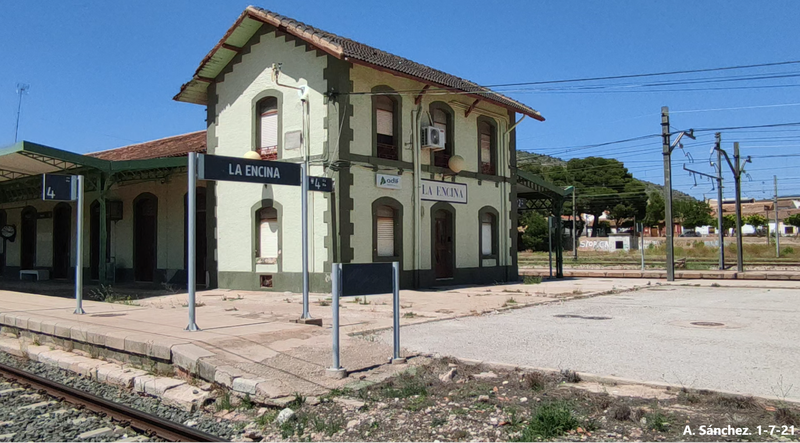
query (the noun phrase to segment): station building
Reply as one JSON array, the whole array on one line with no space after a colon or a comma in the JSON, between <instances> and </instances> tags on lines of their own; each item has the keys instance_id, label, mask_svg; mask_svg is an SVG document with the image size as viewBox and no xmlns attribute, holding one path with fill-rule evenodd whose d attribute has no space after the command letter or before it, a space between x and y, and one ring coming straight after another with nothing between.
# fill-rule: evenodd
<instances>
[{"instance_id":1,"label":"station building","mask_svg":"<svg viewBox=\"0 0 800 443\"><path fill-rule=\"evenodd\" d=\"M68 269L69 222L74 203L48 204L35 199L41 195L41 172L80 171L92 177L86 200L87 276L103 280L185 283L186 152L307 164L309 175L334 178L335 192L309 192L309 264L311 291L329 291L331 263L400 262L402 287L415 288L460 284L482 284L517 280L517 214L521 197L559 211L566 191L516 169L515 126L526 117L545 120L536 110L466 80L255 7L248 7L210 52L174 99L207 107L207 130L85 156L24 143L0 152L0 224L20 226L16 242L4 241L4 274L8 278L27 268L48 268L57 279ZM296 291L302 288L300 187L219 181L199 182L197 278L210 287Z\"/></svg>"}]
</instances>

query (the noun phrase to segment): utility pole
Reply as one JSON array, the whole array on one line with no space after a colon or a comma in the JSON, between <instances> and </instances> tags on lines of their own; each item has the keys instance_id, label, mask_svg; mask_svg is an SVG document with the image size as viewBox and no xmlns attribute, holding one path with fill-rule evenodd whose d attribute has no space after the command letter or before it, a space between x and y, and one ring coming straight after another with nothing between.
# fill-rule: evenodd
<instances>
[{"instance_id":1,"label":"utility pole","mask_svg":"<svg viewBox=\"0 0 800 443\"><path fill-rule=\"evenodd\" d=\"M780 259L780 234L779 223L778 196L778 192L777 177L778 176L774 175L774 180L775 194L774 203L775 219L774 230L776 237L776 257ZM769 226L768 220L766 225Z\"/></svg>"},{"instance_id":2,"label":"utility pole","mask_svg":"<svg viewBox=\"0 0 800 443\"><path fill-rule=\"evenodd\" d=\"M735 142L734 145L735 178L736 216L737 246L737 272L743 272L743 252L742 239L741 200L741 169L739 149L739 142Z\"/></svg>"},{"instance_id":3,"label":"utility pole","mask_svg":"<svg viewBox=\"0 0 800 443\"><path fill-rule=\"evenodd\" d=\"M576 189L573 185L573 194L572 192L573 202L572 226L573 242L573 260L578 260L578 248L576 228Z\"/></svg>"},{"instance_id":4,"label":"utility pole","mask_svg":"<svg viewBox=\"0 0 800 443\"><path fill-rule=\"evenodd\" d=\"M15 133L14 142L16 143L18 140L18 132L21 112L22 96L29 90L30 86L29 84L19 83L17 85L17 92L19 96L18 103L18 108L15 129Z\"/></svg>"},{"instance_id":5,"label":"utility pole","mask_svg":"<svg viewBox=\"0 0 800 443\"><path fill-rule=\"evenodd\" d=\"M718 197L717 202L718 224L719 252L719 270L725 270L724 243L724 235L723 224L724 220L723 213L723 190L722 169L721 138L721 133L717 132L715 135L715 147L717 151L717 161L716 165L717 169L717 193Z\"/></svg>"},{"instance_id":6,"label":"utility pole","mask_svg":"<svg viewBox=\"0 0 800 443\"><path fill-rule=\"evenodd\" d=\"M674 281L674 247L673 243L674 231L672 213L672 194L671 171L671 154L684 135L694 140L693 130L685 131L681 131L672 143L671 139L668 107L664 106L661 110L662 140L662 153L664 161L664 187L666 240L666 269L668 281Z\"/></svg>"}]
</instances>

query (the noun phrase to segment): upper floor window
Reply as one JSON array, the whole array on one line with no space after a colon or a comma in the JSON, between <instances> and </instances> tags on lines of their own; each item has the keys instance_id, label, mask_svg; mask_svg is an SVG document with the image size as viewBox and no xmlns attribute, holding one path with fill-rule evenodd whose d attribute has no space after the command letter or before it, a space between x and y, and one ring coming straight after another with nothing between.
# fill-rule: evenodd
<instances>
[{"instance_id":1,"label":"upper floor window","mask_svg":"<svg viewBox=\"0 0 800 443\"><path fill-rule=\"evenodd\" d=\"M376 142L376 156L380 158L395 160L399 160L399 147L400 135L397 130L397 123L398 113L396 109L396 102L394 98L386 95L376 95L374 103Z\"/></svg>"},{"instance_id":2,"label":"upper floor window","mask_svg":"<svg viewBox=\"0 0 800 443\"><path fill-rule=\"evenodd\" d=\"M493 175L496 174L496 158L495 139L494 126L485 121L481 121L478 123L479 147L479 159L480 165L479 172L485 174Z\"/></svg>"},{"instance_id":3,"label":"upper floor window","mask_svg":"<svg viewBox=\"0 0 800 443\"><path fill-rule=\"evenodd\" d=\"M449 160L452 155L452 115L446 110L440 107L436 107L432 109L431 115L433 122L433 126L444 131L445 135L445 148L446 149L434 152L434 165L441 167L448 167Z\"/></svg>"},{"instance_id":4,"label":"upper floor window","mask_svg":"<svg viewBox=\"0 0 800 443\"><path fill-rule=\"evenodd\" d=\"M257 254L258 262L263 263L275 263L280 254L279 241L279 227L278 212L276 208L272 207L264 207L257 211L258 235L258 243Z\"/></svg>"},{"instance_id":5,"label":"upper floor window","mask_svg":"<svg viewBox=\"0 0 800 443\"><path fill-rule=\"evenodd\" d=\"M258 116L258 152L263 160L274 160L278 159L278 142L279 138L278 111L278 101L276 97L267 97L258 102L257 108Z\"/></svg>"}]
</instances>

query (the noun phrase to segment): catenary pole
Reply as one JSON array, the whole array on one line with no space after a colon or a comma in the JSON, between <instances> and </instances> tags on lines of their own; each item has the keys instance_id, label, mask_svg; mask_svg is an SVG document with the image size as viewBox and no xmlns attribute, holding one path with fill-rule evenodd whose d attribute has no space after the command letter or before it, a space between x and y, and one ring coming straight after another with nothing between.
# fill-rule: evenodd
<instances>
[{"instance_id":1,"label":"catenary pole","mask_svg":"<svg viewBox=\"0 0 800 443\"><path fill-rule=\"evenodd\" d=\"M576 189L573 184L572 201L573 206L572 223L573 245L573 260L578 260L578 246L577 239L578 237L576 231L576 217L577 213L576 208Z\"/></svg>"},{"instance_id":2,"label":"catenary pole","mask_svg":"<svg viewBox=\"0 0 800 443\"><path fill-rule=\"evenodd\" d=\"M75 294L77 306L73 314L84 314L85 312L82 306L83 278L83 219L84 189L83 175L75 175L76 183L76 239Z\"/></svg>"},{"instance_id":3,"label":"catenary pole","mask_svg":"<svg viewBox=\"0 0 800 443\"><path fill-rule=\"evenodd\" d=\"M778 194L778 186L777 177L778 176L774 175L774 182L775 192L774 205L775 219L774 230L776 237L776 257L780 259L780 233L779 225ZM768 220L766 225L769 226Z\"/></svg>"},{"instance_id":4,"label":"catenary pole","mask_svg":"<svg viewBox=\"0 0 800 443\"><path fill-rule=\"evenodd\" d=\"M196 202L197 164L197 154L193 152L188 153L187 168L187 235L187 283L189 314L189 322L186 328L187 331L198 331L199 329L196 323L196 226L197 219Z\"/></svg>"},{"instance_id":5,"label":"catenary pole","mask_svg":"<svg viewBox=\"0 0 800 443\"><path fill-rule=\"evenodd\" d=\"M671 162L671 154L672 148L670 142L669 111L667 106L661 108L662 144L662 150L664 170L664 180L665 184L664 188L665 212L666 244L666 264L667 281L674 281L674 260L673 237L672 201Z\"/></svg>"},{"instance_id":6,"label":"catenary pole","mask_svg":"<svg viewBox=\"0 0 800 443\"><path fill-rule=\"evenodd\" d=\"M717 132L715 135L716 140L715 142L717 154L717 207L719 250L719 270L725 270L724 245L724 236L723 223L724 219L723 214L723 189L722 170L721 133Z\"/></svg>"},{"instance_id":7,"label":"catenary pole","mask_svg":"<svg viewBox=\"0 0 800 443\"><path fill-rule=\"evenodd\" d=\"M741 204L741 169L739 149L739 143L735 141L734 146L735 186L735 198L736 220L737 252L737 272L743 272L743 256L742 233Z\"/></svg>"}]
</instances>

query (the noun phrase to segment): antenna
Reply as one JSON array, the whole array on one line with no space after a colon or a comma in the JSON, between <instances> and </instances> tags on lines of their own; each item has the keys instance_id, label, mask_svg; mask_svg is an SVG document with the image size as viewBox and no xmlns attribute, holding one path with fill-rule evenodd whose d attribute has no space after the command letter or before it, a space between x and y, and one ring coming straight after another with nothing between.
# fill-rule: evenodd
<instances>
[{"instance_id":1,"label":"antenna","mask_svg":"<svg viewBox=\"0 0 800 443\"><path fill-rule=\"evenodd\" d=\"M17 92L19 96L18 104L18 108L15 129L15 133L14 142L16 143L18 140L18 133L21 110L22 99L23 95L27 93L30 88L30 84L21 83L17 83L16 88Z\"/></svg>"}]
</instances>

